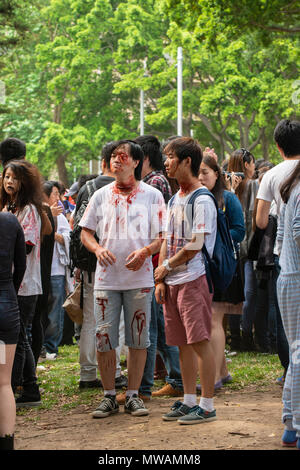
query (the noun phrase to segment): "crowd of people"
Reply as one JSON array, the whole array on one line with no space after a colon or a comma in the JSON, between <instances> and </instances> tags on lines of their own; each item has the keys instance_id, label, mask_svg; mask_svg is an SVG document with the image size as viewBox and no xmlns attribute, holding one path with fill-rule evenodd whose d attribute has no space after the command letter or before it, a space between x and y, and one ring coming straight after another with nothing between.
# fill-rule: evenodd
<instances>
[{"instance_id":1,"label":"crowd of people","mask_svg":"<svg viewBox=\"0 0 300 470\"><path fill-rule=\"evenodd\" d=\"M277 382L283 383L283 445L300 447L300 363L299 359L300 325L300 121L279 121L274 131L274 140L283 161L276 166L262 159L256 160L249 150L241 147L220 164L214 149L207 147L202 151L198 141L190 137L172 136L162 143L155 136L147 135L106 143L101 152L101 175L83 175L67 191L60 181L44 181L36 166L26 160L26 144L17 138L6 138L0 145L1 174L0 191L0 449L13 449L16 408L41 405L41 395L36 372L39 360L56 360L60 345L78 343L80 370L79 389L94 388L103 389L103 398L92 414L93 418L104 418L118 412L123 404L125 412L137 417L150 414L145 403L153 397L167 396L176 397L175 403L161 419L185 425L208 422L216 419L214 392L233 380L225 355L225 344L229 344L232 351L255 351L278 354L284 372ZM225 288L214 285L209 265L214 257L222 216L226 222L235 261L232 274ZM64 309L64 302L80 286L81 322L73 323ZM163 365L165 384L160 390L153 390L159 356ZM120 358L122 353L126 356L128 374L121 371Z\"/></svg>"}]
</instances>

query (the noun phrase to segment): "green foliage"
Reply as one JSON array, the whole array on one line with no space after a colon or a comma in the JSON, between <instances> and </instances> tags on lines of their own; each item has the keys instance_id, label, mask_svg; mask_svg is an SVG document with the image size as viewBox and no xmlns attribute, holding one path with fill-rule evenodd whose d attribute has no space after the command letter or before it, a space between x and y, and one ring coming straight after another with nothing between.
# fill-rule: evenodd
<instances>
[{"instance_id":1,"label":"green foliage","mask_svg":"<svg viewBox=\"0 0 300 470\"><path fill-rule=\"evenodd\" d=\"M0 106L0 137L17 136L28 143L28 158L37 164L45 177L49 176L57 166L59 177L66 185L87 161L98 157L104 144L108 141L126 137L134 138L139 132L140 90L144 89L145 103L145 133L155 134L162 139L177 132L177 47L183 47L183 127L185 136L192 133L204 146L209 145L215 148L221 159L237 147L244 146L250 148L257 157L277 157L272 135L277 121L283 117L297 116L297 105L291 101L299 68L299 39L295 36L287 38L268 32L268 41L262 43L259 28L253 26L256 20L269 27L275 10L282 12L275 16L278 24L285 25L289 20L292 28L293 14L283 20L283 2L246 1L236 2L210 1L143 0L138 3L134 0L36 0L30 3L16 0L2 3L11 6L12 10L0 10L0 25L5 15L11 28L11 37L23 38L9 47L9 60L4 62L0 79L4 81L6 89L6 102ZM23 34L22 25L30 24L30 34ZM237 6L242 14L238 14L239 28L234 18ZM0 52L4 51L0 36ZM250 20L251 14L255 19L253 25Z\"/></svg>"}]
</instances>

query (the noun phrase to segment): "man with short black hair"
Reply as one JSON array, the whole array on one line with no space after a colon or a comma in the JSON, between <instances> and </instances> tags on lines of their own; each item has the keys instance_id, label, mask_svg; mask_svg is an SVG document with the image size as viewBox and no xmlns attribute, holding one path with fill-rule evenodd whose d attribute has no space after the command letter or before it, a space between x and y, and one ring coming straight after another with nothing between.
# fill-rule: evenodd
<instances>
[{"instance_id":1,"label":"man with short black hair","mask_svg":"<svg viewBox=\"0 0 300 470\"><path fill-rule=\"evenodd\" d=\"M258 200L256 218L256 224L258 228L263 231L268 226L271 203L275 200L277 211L277 219L279 219L282 204L282 200L280 192L281 185L289 176L295 168L299 161L300 157L300 121L291 121L287 119L283 119L276 126L274 132L274 139L283 161L265 173L262 179L257 195ZM274 251L274 261L277 272L274 278L274 284L273 291L275 300L277 328L277 343L278 355L284 370L284 375L280 379L284 384L283 403L284 407L283 412L283 421L285 424L285 431L282 438L283 445L287 446L296 445L296 439L291 418L292 414L290 408L290 390L289 385L285 383L289 367L289 348L282 322L281 314L279 308L277 297L277 288L276 283L280 272L278 244L276 240Z\"/></svg>"},{"instance_id":2,"label":"man with short black hair","mask_svg":"<svg viewBox=\"0 0 300 470\"><path fill-rule=\"evenodd\" d=\"M158 267L154 274L156 285L156 301L164 305L164 312L167 344L179 346L181 372L184 388L184 403L176 401L170 412L162 416L165 421L176 421L180 424L194 424L207 422L216 419L216 412L213 405L215 374L214 354L210 343L212 311L212 295L209 291L202 249L204 243L210 256L212 256L217 232L217 215L214 202L209 195L198 195L194 202L193 218L189 217L189 200L202 185L197 177L202 159L201 146L193 138L183 137L169 142L164 151L167 157L165 164L168 176L177 180L181 188L168 206L166 235L161 248ZM197 357L199 361L199 370L201 385L201 397L199 407L196 401Z\"/></svg>"},{"instance_id":3,"label":"man with short black hair","mask_svg":"<svg viewBox=\"0 0 300 470\"><path fill-rule=\"evenodd\" d=\"M3 166L5 166L5 164L11 160L21 160L25 158L26 154L26 144L22 140L15 138L7 138L0 143L0 159Z\"/></svg>"},{"instance_id":4,"label":"man with short black hair","mask_svg":"<svg viewBox=\"0 0 300 470\"><path fill-rule=\"evenodd\" d=\"M128 360L128 389L126 393L125 412L137 416L147 415L149 411L145 408L143 401L137 396L144 369L149 341L149 329L151 310L151 302L154 283L153 280L152 255L160 250L161 242L159 234L163 225L165 208L163 197L159 191L140 181L143 162L143 152L140 146L133 141L123 140L117 143L110 160L110 168L115 177L115 182L105 186L94 193L79 225L82 227L81 240L85 247L96 255L98 261L95 275L94 298L95 304L97 357L104 390L104 397L99 406L93 413L93 418L103 418L119 411L119 405L116 399L115 381L116 361L115 349L118 347L120 314L123 306L125 326L125 344L129 347ZM93 237L97 233L99 242Z\"/></svg>"}]
</instances>

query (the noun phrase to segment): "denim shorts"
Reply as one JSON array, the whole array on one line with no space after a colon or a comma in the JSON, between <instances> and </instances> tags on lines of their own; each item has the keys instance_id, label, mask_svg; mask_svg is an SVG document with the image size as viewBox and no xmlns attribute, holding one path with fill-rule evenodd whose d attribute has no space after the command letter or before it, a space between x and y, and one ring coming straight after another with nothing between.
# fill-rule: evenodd
<instances>
[{"instance_id":1,"label":"denim shorts","mask_svg":"<svg viewBox=\"0 0 300 470\"><path fill-rule=\"evenodd\" d=\"M4 286L1 286L0 293L0 341L6 344L16 344L18 343L20 328L20 320L19 309L18 305L17 298L13 284Z\"/></svg>"},{"instance_id":2,"label":"denim shorts","mask_svg":"<svg viewBox=\"0 0 300 470\"><path fill-rule=\"evenodd\" d=\"M122 307L124 311L125 333L125 345L133 349L145 349L150 346L149 331L151 316L151 305L153 288L140 288L136 289L122 291L108 290L94 290L94 298L96 325L96 339L97 351L102 352L106 352L115 349L119 346L119 326Z\"/></svg>"}]
</instances>

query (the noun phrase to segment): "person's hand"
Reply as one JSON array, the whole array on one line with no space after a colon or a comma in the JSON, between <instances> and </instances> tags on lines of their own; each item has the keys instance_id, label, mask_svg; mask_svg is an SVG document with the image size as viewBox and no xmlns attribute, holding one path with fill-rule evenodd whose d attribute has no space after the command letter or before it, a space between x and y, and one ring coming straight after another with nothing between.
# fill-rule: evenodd
<instances>
[{"instance_id":1,"label":"person's hand","mask_svg":"<svg viewBox=\"0 0 300 470\"><path fill-rule=\"evenodd\" d=\"M213 147L212 149L208 147L206 147L203 153L204 156L209 156L213 157L218 163L218 157L215 152Z\"/></svg>"},{"instance_id":2,"label":"person's hand","mask_svg":"<svg viewBox=\"0 0 300 470\"><path fill-rule=\"evenodd\" d=\"M147 250L144 248L137 250L133 252L127 257L125 267L130 270L134 271L138 271L143 265L145 260L148 256Z\"/></svg>"},{"instance_id":3,"label":"person's hand","mask_svg":"<svg viewBox=\"0 0 300 470\"><path fill-rule=\"evenodd\" d=\"M76 281L79 282L80 282L81 278L80 279L81 274L81 270L78 268L77 267L74 271L74 276Z\"/></svg>"},{"instance_id":4,"label":"person's hand","mask_svg":"<svg viewBox=\"0 0 300 470\"><path fill-rule=\"evenodd\" d=\"M169 272L164 266L160 265L155 269L154 276L155 282L159 282L163 280L167 275Z\"/></svg>"},{"instance_id":5,"label":"person's hand","mask_svg":"<svg viewBox=\"0 0 300 470\"><path fill-rule=\"evenodd\" d=\"M108 264L113 265L116 261L116 257L107 249L100 246L96 249L95 253L100 265L104 267L106 267L110 265Z\"/></svg>"},{"instance_id":6,"label":"person's hand","mask_svg":"<svg viewBox=\"0 0 300 470\"><path fill-rule=\"evenodd\" d=\"M166 299L166 285L162 282L161 282L155 286L155 294L156 302L159 304L164 304Z\"/></svg>"},{"instance_id":7,"label":"person's hand","mask_svg":"<svg viewBox=\"0 0 300 470\"><path fill-rule=\"evenodd\" d=\"M50 207L52 214L53 217L57 217L59 215L63 212L63 208L62 206L55 203L56 204L54 204Z\"/></svg>"},{"instance_id":8,"label":"person's hand","mask_svg":"<svg viewBox=\"0 0 300 470\"><path fill-rule=\"evenodd\" d=\"M231 188L235 191L241 182L242 180L243 179L239 176L235 175L235 174L233 171L231 174Z\"/></svg>"}]
</instances>

